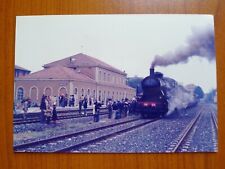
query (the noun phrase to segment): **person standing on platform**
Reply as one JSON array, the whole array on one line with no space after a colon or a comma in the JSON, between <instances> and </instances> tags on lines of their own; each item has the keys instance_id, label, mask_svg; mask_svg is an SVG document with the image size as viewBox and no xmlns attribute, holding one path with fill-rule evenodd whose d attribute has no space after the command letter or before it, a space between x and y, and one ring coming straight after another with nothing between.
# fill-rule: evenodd
<instances>
[{"instance_id":1,"label":"person standing on platform","mask_svg":"<svg viewBox=\"0 0 225 169\"><path fill-rule=\"evenodd\" d=\"M116 115L118 108L116 101L114 101L112 105L113 114L116 118Z\"/></svg>"},{"instance_id":2,"label":"person standing on platform","mask_svg":"<svg viewBox=\"0 0 225 169\"><path fill-rule=\"evenodd\" d=\"M87 106L88 102L87 104L87 99L84 99L83 105L84 109L84 113L86 117L87 115Z\"/></svg>"},{"instance_id":3,"label":"person standing on platform","mask_svg":"<svg viewBox=\"0 0 225 169\"><path fill-rule=\"evenodd\" d=\"M68 105L68 96L69 95L65 94L63 107L67 107Z\"/></svg>"},{"instance_id":4,"label":"person standing on platform","mask_svg":"<svg viewBox=\"0 0 225 169\"><path fill-rule=\"evenodd\" d=\"M25 120L27 115L28 109L28 100L26 98L23 102L23 110L24 112L23 117Z\"/></svg>"},{"instance_id":5,"label":"person standing on platform","mask_svg":"<svg viewBox=\"0 0 225 169\"><path fill-rule=\"evenodd\" d=\"M125 118L129 113L129 106L128 99L126 98L123 104L124 114Z\"/></svg>"},{"instance_id":6,"label":"person standing on platform","mask_svg":"<svg viewBox=\"0 0 225 169\"><path fill-rule=\"evenodd\" d=\"M93 105L92 104L92 100L89 96L89 106Z\"/></svg>"},{"instance_id":7,"label":"person standing on platform","mask_svg":"<svg viewBox=\"0 0 225 169\"><path fill-rule=\"evenodd\" d=\"M53 106L54 104L57 105L57 97L56 96L52 96L51 99Z\"/></svg>"},{"instance_id":8,"label":"person standing on platform","mask_svg":"<svg viewBox=\"0 0 225 169\"><path fill-rule=\"evenodd\" d=\"M46 122L48 124L50 124L51 116L52 111L50 105L49 101L46 99L46 108L47 108L45 112Z\"/></svg>"},{"instance_id":9,"label":"person standing on platform","mask_svg":"<svg viewBox=\"0 0 225 169\"><path fill-rule=\"evenodd\" d=\"M74 95L71 95L69 101L69 107L74 107L75 100Z\"/></svg>"},{"instance_id":10,"label":"person standing on platform","mask_svg":"<svg viewBox=\"0 0 225 169\"><path fill-rule=\"evenodd\" d=\"M58 120L56 108L56 104L53 104L52 116L52 120L55 125L56 123L57 118Z\"/></svg>"},{"instance_id":11,"label":"person standing on platform","mask_svg":"<svg viewBox=\"0 0 225 169\"><path fill-rule=\"evenodd\" d=\"M62 93L59 97L59 105L60 107L64 107L64 95Z\"/></svg>"},{"instance_id":12,"label":"person standing on platform","mask_svg":"<svg viewBox=\"0 0 225 169\"><path fill-rule=\"evenodd\" d=\"M99 120L99 108L100 110L99 103L96 101L95 100L94 107L95 111L93 112L95 112L94 117L94 122L98 122Z\"/></svg>"},{"instance_id":13,"label":"person standing on platform","mask_svg":"<svg viewBox=\"0 0 225 169\"><path fill-rule=\"evenodd\" d=\"M107 104L108 114L109 112L108 117L110 120L112 117L112 101L110 99Z\"/></svg>"},{"instance_id":14,"label":"person standing on platform","mask_svg":"<svg viewBox=\"0 0 225 169\"><path fill-rule=\"evenodd\" d=\"M96 107L95 109L96 104L94 103L92 106L92 111L94 119L94 122L96 122L96 116L95 118L96 114Z\"/></svg>"},{"instance_id":15,"label":"person standing on platform","mask_svg":"<svg viewBox=\"0 0 225 169\"><path fill-rule=\"evenodd\" d=\"M136 109L136 100L137 99L133 98L130 104L130 109L129 107L130 111L129 110L130 114L136 114L137 116Z\"/></svg>"},{"instance_id":16,"label":"person standing on platform","mask_svg":"<svg viewBox=\"0 0 225 169\"><path fill-rule=\"evenodd\" d=\"M79 114L81 114L83 102L83 101L80 97L79 104Z\"/></svg>"},{"instance_id":17,"label":"person standing on platform","mask_svg":"<svg viewBox=\"0 0 225 169\"><path fill-rule=\"evenodd\" d=\"M122 115L123 108L123 104L119 101L117 103L117 109L115 119L120 119Z\"/></svg>"},{"instance_id":18,"label":"person standing on platform","mask_svg":"<svg viewBox=\"0 0 225 169\"><path fill-rule=\"evenodd\" d=\"M47 96L43 95L41 101L40 107L41 111L40 121L43 123L45 122L45 112L47 108L46 105L46 97Z\"/></svg>"}]
</instances>

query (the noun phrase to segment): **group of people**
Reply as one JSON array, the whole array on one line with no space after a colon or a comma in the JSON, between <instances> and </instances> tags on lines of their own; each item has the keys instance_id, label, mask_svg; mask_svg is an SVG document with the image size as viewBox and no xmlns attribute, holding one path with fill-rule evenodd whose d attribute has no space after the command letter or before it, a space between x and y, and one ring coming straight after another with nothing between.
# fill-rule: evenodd
<instances>
[{"instance_id":1,"label":"group of people","mask_svg":"<svg viewBox=\"0 0 225 169\"><path fill-rule=\"evenodd\" d=\"M88 103L86 98L80 98L79 103L79 111L80 115L81 113L87 115L87 111ZM84 112L82 112L82 107L84 110Z\"/></svg>"},{"instance_id":2,"label":"group of people","mask_svg":"<svg viewBox=\"0 0 225 169\"><path fill-rule=\"evenodd\" d=\"M79 102L79 110L78 108L79 114L83 114L83 115L87 116L88 100L86 97L80 97ZM92 105L92 113L94 117L94 122L98 122L99 120L99 115L100 109L102 105L102 103L95 101Z\"/></svg>"},{"instance_id":3,"label":"group of people","mask_svg":"<svg viewBox=\"0 0 225 169\"><path fill-rule=\"evenodd\" d=\"M67 96L62 95L58 97L58 100L54 97L43 95L41 99L40 108L41 112L41 116L40 118L42 123L45 123L50 124L51 119L52 120L54 124L58 118L56 109L57 105L61 107L65 107L67 105L69 100L69 106L75 106L74 104L75 100L74 96L71 96L68 101ZM133 114L135 113L136 103L136 99L128 100L127 98L121 100L113 101L112 99L108 99L106 103L107 108L108 112L108 118L110 119L114 116L116 120L122 117L126 117L129 114ZM90 105L90 107L88 108L92 109L92 113L94 117L94 122L98 122L99 120L99 114L101 106L105 103L103 103L96 100ZM87 110L89 103L88 99L83 96L79 98L78 109L79 114L81 114L87 116ZM24 117L25 119L30 104L30 100L26 98L23 102L23 105Z\"/></svg>"},{"instance_id":4,"label":"group of people","mask_svg":"<svg viewBox=\"0 0 225 169\"><path fill-rule=\"evenodd\" d=\"M55 101L57 105L61 107L65 107L69 106L70 107L74 107L76 102L76 99L74 95L67 96L69 95L67 94L61 94L60 96L59 94L59 97L56 96L50 98ZM78 103L79 102L82 101L82 104L84 100L86 101L87 105L92 105L92 103L94 99L95 98L87 98L87 96L83 96L83 94L79 99Z\"/></svg>"},{"instance_id":5,"label":"group of people","mask_svg":"<svg viewBox=\"0 0 225 169\"><path fill-rule=\"evenodd\" d=\"M69 98L67 94L63 95L64 94L60 95L58 99L59 100L58 103L59 101L59 106L62 107L67 107L65 106L74 107L75 105L75 99L74 95L70 95L70 96Z\"/></svg>"},{"instance_id":6,"label":"group of people","mask_svg":"<svg viewBox=\"0 0 225 169\"><path fill-rule=\"evenodd\" d=\"M31 102L29 98L25 99L24 98L21 102L23 107L22 107L24 112L23 117L25 120L27 115L28 109L31 105Z\"/></svg>"},{"instance_id":7,"label":"group of people","mask_svg":"<svg viewBox=\"0 0 225 169\"><path fill-rule=\"evenodd\" d=\"M43 95L41 101L40 105L41 113L41 122L45 122L48 124L49 124L51 120L55 123L58 118L56 109L57 101L54 96L52 99L50 96ZM79 101L79 114L82 114L87 116L88 101L87 98L82 96ZM96 101L93 105L93 107L94 121L98 121L99 116L99 112L101 105L101 104ZM57 104L61 107L65 107L68 103L68 101L67 96L61 95L59 97L59 104ZM73 106L74 108L74 103L75 99L72 95L69 100L69 106Z\"/></svg>"},{"instance_id":8,"label":"group of people","mask_svg":"<svg viewBox=\"0 0 225 169\"><path fill-rule=\"evenodd\" d=\"M45 123L49 124L52 118L53 123L56 123L57 118L56 103L57 102L52 102L52 101L49 96L43 95L41 101L40 107L41 111L41 122L47 122Z\"/></svg>"},{"instance_id":9,"label":"group of people","mask_svg":"<svg viewBox=\"0 0 225 169\"><path fill-rule=\"evenodd\" d=\"M126 117L127 115L131 115L136 113L135 108L136 110L136 99L129 100L126 98L127 99L123 99L120 101L115 101L109 100L107 104L108 113L109 113L108 117L111 118L112 118L112 114L116 115L115 116L115 119L118 119L122 117Z\"/></svg>"}]
</instances>

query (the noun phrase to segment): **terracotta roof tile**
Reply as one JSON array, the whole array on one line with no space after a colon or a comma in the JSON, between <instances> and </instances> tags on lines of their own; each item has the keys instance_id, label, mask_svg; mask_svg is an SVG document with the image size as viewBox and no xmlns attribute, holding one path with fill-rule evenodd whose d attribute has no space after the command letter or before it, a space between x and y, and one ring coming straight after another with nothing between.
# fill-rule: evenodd
<instances>
[{"instance_id":1,"label":"terracotta roof tile","mask_svg":"<svg viewBox=\"0 0 225 169\"><path fill-rule=\"evenodd\" d=\"M43 79L55 79L72 80L85 81L90 83L92 82L94 83L95 81L87 76L74 70L74 69L61 66L53 66L55 67L46 68L42 70L32 73L23 77L18 78L21 79L25 79L23 80L30 79L36 79L34 80Z\"/></svg>"},{"instance_id":2,"label":"terracotta roof tile","mask_svg":"<svg viewBox=\"0 0 225 169\"><path fill-rule=\"evenodd\" d=\"M95 58L82 53L80 53L75 55L74 55L63 59L46 64L42 67L46 68L51 67L58 65L64 66L67 67L99 67L104 68L111 71L125 75L127 74L116 68L115 68L108 64Z\"/></svg>"}]
</instances>

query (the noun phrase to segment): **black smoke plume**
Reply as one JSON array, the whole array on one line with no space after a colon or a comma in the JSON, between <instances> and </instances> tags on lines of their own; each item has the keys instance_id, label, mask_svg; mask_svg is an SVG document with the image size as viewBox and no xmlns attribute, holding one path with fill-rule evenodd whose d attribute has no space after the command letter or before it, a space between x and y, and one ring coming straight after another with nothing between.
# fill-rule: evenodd
<instances>
[{"instance_id":1,"label":"black smoke plume","mask_svg":"<svg viewBox=\"0 0 225 169\"><path fill-rule=\"evenodd\" d=\"M185 46L181 46L174 51L166 53L166 54L159 56L161 55L156 55L152 63L151 67L153 68L156 66L166 66L174 64L182 63L186 63L190 57L196 56L205 58L209 60L210 61L215 60L215 55L214 36L214 31L213 27L211 27L203 30L198 29L194 29L192 30L192 34L187 38L187 42Z\"/></svg>"}]
</instances>

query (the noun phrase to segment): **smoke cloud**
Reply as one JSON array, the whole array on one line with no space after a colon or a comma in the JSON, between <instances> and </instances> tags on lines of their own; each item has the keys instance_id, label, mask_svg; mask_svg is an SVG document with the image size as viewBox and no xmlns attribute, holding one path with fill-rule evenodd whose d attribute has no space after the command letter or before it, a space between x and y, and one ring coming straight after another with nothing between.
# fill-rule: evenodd
<instances>
[{"instance_id":1,"label":"smoke cloud","mask_svg":"<svg viewBox=\"0 0 225 169\"><path fill-rule=\"evenodd\" d=\"M215 54L214 35L214 31L213 27L209 27L211 28L203 29L194 29L192 30L192 34L187 38L187 42L185 46L181 46L174 51L173 52L169 52L163 55L156 55L152 63L151 67L160 66L166 66L174 64L182 63L186 63L190 57L196 56L208 59L210 61L215 60Z\"/></svg>"}]
</instances>

